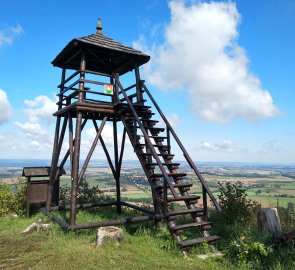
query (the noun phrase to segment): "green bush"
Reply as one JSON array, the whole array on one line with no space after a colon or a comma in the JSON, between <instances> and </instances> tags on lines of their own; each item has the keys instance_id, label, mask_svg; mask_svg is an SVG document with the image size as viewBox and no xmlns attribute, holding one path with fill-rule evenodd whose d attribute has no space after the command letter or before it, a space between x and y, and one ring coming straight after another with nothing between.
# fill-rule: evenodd
<instances>
[{"instance_id":1,"label":"green bush","mask_svg":"<svg viewBox=\"0 0 295 270\"><path fill-rule=\"evenodd\" d=\"M4 216L9 214L10 213L13 206L13 194L10 192L9 187L8 185L1 185L0 188L0 216Z\"/></svg>"},{"instance_id":2,"label":"green bush","mask_svg":"<svg viewBox=\"0 0 295 270\"><path fill-rule=\"evenodd\" d=\"M284 232L285 231L287 232L290 231L294 231L295 225L295 215L294 204L289 202L287 208L282 207L278 207L278 210L282 228Z\"/></svg>"},{"instance_id":3,"label":"green bush","mask_svg":"<svg viewBox=\"0 0 295 270\"><path fill-rule=\"evenodd\" d=\"M250 222L256 215L257 211L259 207L258 203L247 198L246 190L243 186L242 183L238 181L239 182L233 183L228 182L224 185L219 182L219 188L220 194L218 195L219 201L220 206L222 210L220 214L221 216L221 220L226 224L245 224Z\"/></svg>"},{"instance_id":4,"label":"green bush","mask_svg":"<svg viewBox=\"0 0 295 270\"><path fill-rule=\"evenodd\" d=\"M80 185L79 185L77 197L77 202L78 204L85 203L98 203L112 200L111 196L104 195L102 191L100 190L98 186L94 186L90 187L88 182L84 180L83 179ZM67 185L66 185L60 188L60 205L67 205L70 203L71 193L71 189L72 188Z\"/></svg>"},{"instance_id":5,"label":"green bush","mask_svg":"<svg viewBox=\"0 0 295 270\"><path fill-rule=\"evenodd\" d=\"M273 251L273 249L265 244L258 241L254 241L245 236L240 236L240 237L231 241L226 251L226 257L236 264L255 264L257 265L262 263L267 260L268 257L272 255Z\"/></svg>"},{"instance_id":6,"label":"green bush","mask_svg":"<svg viewBox=\"0 0 295 270\"><path fill-rule=\"evenodd\" d=\"M4 184L5 185L0 185L0 216L3 216L11 214L16 214L21 216L24 215L25 211L26 203L26 188L24 187L21 188L14 193L11 192L8 185Z\"/></svg>"}]
</instances>

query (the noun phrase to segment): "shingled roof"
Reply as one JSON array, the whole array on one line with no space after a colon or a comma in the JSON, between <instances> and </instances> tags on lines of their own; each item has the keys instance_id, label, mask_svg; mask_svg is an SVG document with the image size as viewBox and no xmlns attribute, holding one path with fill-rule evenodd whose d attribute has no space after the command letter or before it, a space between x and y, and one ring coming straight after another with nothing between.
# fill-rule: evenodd
<instances>
[{"instance_id":1,"label":"shingled roof","mask_svg":"<svg viewBox=\"0 0 295 270\"><path fill-rule=\"evenodd\" d=\"M22 176L29 177L45 177L50 176L50 173L51 167L45 166L43 167L24 167L23 169ZM59 172L59 175L67 174L66 173L63 167Z\"/></svg>"},{"instance_id":2,"label":"shingled roof","mask_svg":"<svg viewBox=\"0 0 295 270\"><path fill-rule=\"evenodd\" d=\"M65 48L60 52L52 62L53 65L58 67L78 70L80 66L81 55L83 51L86 56L86 69L89 70L100 72L108 74L118 73L121 75L133 69L135 64L139 66L148 62L150 57L140 51L124 45L112 39L107 37L103 34L100 19L99 20L96 29L97 29L96 33L80 38L76 38L69 42Z\"/></svg>"}]
</instances>

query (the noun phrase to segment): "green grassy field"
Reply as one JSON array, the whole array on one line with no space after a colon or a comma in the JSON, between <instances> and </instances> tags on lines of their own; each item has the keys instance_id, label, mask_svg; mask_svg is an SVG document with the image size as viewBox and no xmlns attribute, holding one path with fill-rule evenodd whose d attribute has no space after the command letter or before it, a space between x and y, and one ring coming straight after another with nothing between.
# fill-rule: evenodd
<instances>
[{"instance_id":1,"label":"green grassy field","mask_svg":"<svg viewBox=\"0 0 295 270\"><path fill-rule=\"evenodd\" d=\"M192 252L189 258L184 258L178 248L174 246L169 233L165 230L155 228L152 222L138 225L123 226L124 232L124 237L118 244L107 241L99 248L95 248L95 229L81 231L76 233L72 232L64 232L57 224L53 223L53 227L48 231L34 232L23 236L18 233L39 218L46 220L48 219L40 213L29 219L15 218L5 217L0 219L0 269L45 269L101 269L103 270L114 269L186 269L190 270L225 269L235 269L222 258L202 260L197 257L197 251ZM85 212L80 212L78 216L79 222L96 218L96 219L111 218L113 215L108 212L101 212L100 216ZM222 268L225 264L227 268Z\"/></svg>"}]
</instances>

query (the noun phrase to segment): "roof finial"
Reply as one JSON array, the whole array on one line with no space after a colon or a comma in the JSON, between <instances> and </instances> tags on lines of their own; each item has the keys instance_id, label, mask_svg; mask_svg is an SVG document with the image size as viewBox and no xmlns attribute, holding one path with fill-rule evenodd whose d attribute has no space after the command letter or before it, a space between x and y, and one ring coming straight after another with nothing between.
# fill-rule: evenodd
<instances>
[{"instance_id":1,"label":"roof finial","mask_svg":"<svg viewBox=\"0 0 295 270\"><path fill-rule=\"evenodd\" d=\"M102 34L102 26L100 18L98 18L96 29L96 31L97 29L96 34Z\"/></svg>"}]
</instances>

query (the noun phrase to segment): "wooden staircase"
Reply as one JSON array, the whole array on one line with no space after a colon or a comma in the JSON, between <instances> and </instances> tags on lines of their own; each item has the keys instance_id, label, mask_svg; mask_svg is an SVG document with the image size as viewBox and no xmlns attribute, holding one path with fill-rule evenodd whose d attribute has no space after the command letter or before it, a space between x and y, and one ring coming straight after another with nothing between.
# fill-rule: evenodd
<instances>
[{"instance_id":1,"label":"wooden staircase","mask_svg":"<svg viewBox=\"0 0 295 270\"><path fill-rule=\"evenodd\" d=\"M207 206L207 193L211 199L219 207L204 180L196 170L195 165L188 164L193 168L202 184L203 191L202 194L203 203L202 207L197 206L200 196L190 194L190 190L192 183L188 182L186 178L187 174L179 170L180 163L173 161L174 156L171 152L170 134L175 134L172 128L165 117L163 118L162 112L155 105L166 124L166 128L158 127L159 120L153 119L154 114L149 106L144 105L144 102L138 103L132 103L134 95L128 97L117 78L118 84L124 96L124 100L128 103L119 103L119 116L124 125L135 152L140 162L149 182L152 191L155 208L158 214L162 214L169 230L173 238L180 247L185 251L189 249L193 246L204 242L213 243L220 238L217 236L210 236L207 230L212 227L212 222L207 220L208 213ZM152 102L155 102L142 81L142 93L146 92L151 98ZM193 234L193 230L197 231L193 235L200 235L192 239L187 237ZM184 157L189 161L191 161L184 148Z\"/></svg>"}]
</instances>

